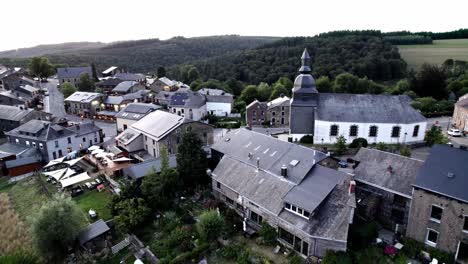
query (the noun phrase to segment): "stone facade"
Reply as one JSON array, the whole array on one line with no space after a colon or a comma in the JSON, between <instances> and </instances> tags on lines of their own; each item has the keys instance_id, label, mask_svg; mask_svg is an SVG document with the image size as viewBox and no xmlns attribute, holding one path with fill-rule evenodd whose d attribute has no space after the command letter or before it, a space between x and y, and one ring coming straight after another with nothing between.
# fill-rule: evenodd
<instances>
[{"instance_id":1,"label":"stone facade","mask_svg":"<svg viewBox=\"0 0 468 264\"><path fill-rule=\"evenodd\" d=\"M462 96L455 105L454 110L452 122L453 125L460 130L466 132L468 132L468 94Z\"/></svg>"},{"instance_id":2,"label":"stone facade","mask_svg":"<svg viewBox=\"0 0 468 264\"><path fill-rule=\"evenodd\" d=\"M269 108L271 107L269 107L267 111L267 119L270 123L271 128L272 127L289 127L289 123L290 107L288 102L286 105L280 105Z\"/></svg>"},{"instance_id":3,"label":"stone facade","mask_svg":"<svg viewBox=\"0 0 468 264\"><path fill-rule=\"evenodd\" d=\"M261 126L267 119L267 103L265 102L260 102L257 99L246 107L246 114L245 112L247 126L251 127L254 126Z\"/></svg>"},{"instance_id":4,"label":"stone facade","mask_svg":"<svg viewBox=\"0 0 468 264\"><path fill-rule=\"evenodd\" d=\"M468 230L464 230L464 225L466 229L466 223L468 215L468 203L463 202L416 188L414 187L407 232L406 235L416 240L426 244L448 252L461 254L461 252L457 252L461 243L468 241ZM436 220L431 218L432 205L442 208L441 220ZM430 229L438 233L438 235L436 243L428 242L428 233ZM465 254L468 252L462 252Z\"/></svg>"}]
</instances>

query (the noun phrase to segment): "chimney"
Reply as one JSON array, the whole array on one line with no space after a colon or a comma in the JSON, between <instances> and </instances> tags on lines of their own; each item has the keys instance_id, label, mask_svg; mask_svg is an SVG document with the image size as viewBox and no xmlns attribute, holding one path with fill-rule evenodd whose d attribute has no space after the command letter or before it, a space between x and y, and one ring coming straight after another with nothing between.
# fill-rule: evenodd
<instances>
[{"instance_id":1,"label":"chimney","mask_svg":"<svg viewBox=\"0 0 468 264\"><path fill-rule=\"evenodd\" d=\"M248 159L251 159L253 155L252 152L249 152L248 155Z\"/></svg>"},{"instance_id":2,"label":"chimney","mask_svg":"<svg viewBox=\"0 0 468 264\"><path fill-rule=\"evenodd\" d=\"M260 157L257 157L256 161L257 165L257 170L261 169L260 168Z\"/></svg>"},{"instance_id":3,"label":"chimney","mask_svg":"<svg viewBox=\"0 0 468 264\"><path fill-rule=\"evenodd\" d=\"M281 167L281 176L285 177L286 179L287 175L287 167L284 163Z\"/></svg>"},{"instance_id":4,"label":"chimney","mask_svg":"<svg viewBox=\"0 0 468 264\"><path fill-rule=\"evenodd\" d=\"M353 180L351 182L350 180L349 187L349 193L350 195L355 193L356 182Z\"/></svg>"}]
</instances>

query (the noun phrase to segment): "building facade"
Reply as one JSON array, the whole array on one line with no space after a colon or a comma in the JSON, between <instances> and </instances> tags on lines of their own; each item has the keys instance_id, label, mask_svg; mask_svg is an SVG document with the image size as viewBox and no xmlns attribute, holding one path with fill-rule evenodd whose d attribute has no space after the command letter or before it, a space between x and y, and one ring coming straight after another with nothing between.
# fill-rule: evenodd
<instances>
[{"instance_id":1,"label":"building facade","mask_svg":"<svg viewBox=\"0 0 468 264\"><path fill-rule=\"evenodd\" d=\"M76 87L80 77L83 74L87 73L91 79L93 75L91 67L69 67L67 68L57 68L57 77L59 81L59 85L63 85L63 83L67 82L72 84L72 85Z\"/></svg>"},{"instance_id":2,"label":"building facade","mask_svg":"<svg viewBox=\"0 0 468 264\"><path fill-rule=\"evenodd\" d=\"M171 96L168 107L170 113L172 113L196 121L198 121L206 117L207 113L207 108L205 95L191 91L187 91L182 93L181 92L177 92Z\"/></svg>"},{"instance_id":3,"label":"building facade","mask_svg":"<svg viewBox=\"0 0 468 264\"><path fill-rule=\"evenodd\" d=\"M67 113L82 116L86 118L92 118L96 116L97 112L101 111L101 105L104 99L104 95L99 93L83 92L75 92L64 100L65 102L65 108Z\"/></svg>"},{"instance_id":4,"label":"building facade","mask_svg":"<svg viewBox=\"0 0 468 264\"><path fill-rule=\"evenodd\" d=\"M122 132L128 128L132 125L137 122L148 114L162 107L153 104L139 103L130 103L115 116L116 118L117 132Z\"/></svg>"},{"instance_id":5,"label":"building facade","mask_svg":"<svg viewBox=\"0 0 468 264\"><path fill-rule=\"evenodd\" d=\"M0 105L0 130L3 132L9 131L20 126L21 125L29 121L34 119L41 120L50 120L52 116L51 114L41 111L37 111L32 109L28 109L21 106L19 107L4 105Z\"/></svg>"},{"instance_id":6,"label":"building facade","mask_svg":"<svg viewBox=\"0 0 468 264\"><path fill-rule=\"evenodd\" d=\"M452 123L455 127L464 132L468 132L468 94L463 95L465 96L460 97L458 101L455 103L453 116Z\"/></svg>"},{"instance_id":7,"label":"building facade","mask_svg":"<svg viewBox=\"0 0 468 264\"><path fill-rule=\"evenodd\" d=\"M266 114L268 107L266 102L261 102L257 100L255 100L247 106L245 115L246 117L246 123L248 127L257 126L262 126L267 120L267 114Z\"/></svg>"},{"instance_id":8,"label":"building facade","mask_svg":"<svg viewBox=\"0 0 468 264\"><path fill-rule=\"evenodd\" d=\"M289 127L290 107L290 98L286 96L282 96L282 97L277 98L267 103L267 119L269 122L271 127Z\"/></svg>"}]
</instances>

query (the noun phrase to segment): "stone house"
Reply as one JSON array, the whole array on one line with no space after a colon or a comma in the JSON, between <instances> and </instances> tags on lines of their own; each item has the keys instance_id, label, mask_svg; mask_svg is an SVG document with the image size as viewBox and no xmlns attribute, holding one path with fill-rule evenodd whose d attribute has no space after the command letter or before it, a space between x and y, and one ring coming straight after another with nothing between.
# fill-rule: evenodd
<instances>
[{"instance_id":1,"label":"stone house","mask_svg":"<svg viewBox=\"0 0 468 264\"><path fill-rule=\"evenodd\" d=\"M30 148L36 149L40 152L43 161L49 161L64 156L73 151L77 151L88 148L93 145L102 143L103 136L102 134L102 130L93 123L95 122L74 125L70 127L64 127L53 123L49 121L37 120L31 120L26 123L10 131L5 133L9 143L16 144Z\"/></svg>"},{"instance_id":2,"label":"stone house","mask_svg":"<svg viewBox=\"0 0 468 264\"><path fill-rule=\"evenodd\" d=\"M110 78L103 79L98 82L95 84L96 88L101 89L104 94L108 94L119 84L124 81L117 78L109 77Z\"/></svg>"},{"instance_id":3,"label":"stone house","mask_svg":"<svg viewBox=\"0 0 468 264\"><path fill-rule=\"evenodd\" d=\"M118 112L115 116L116 120L117 130L119 133L122 132L141 119L150 113L163 107L152 104L144 103L130 103L124 108Z\"/></svg>"},{"instance_id":4,"label":"stone house","mask_svg":"<svg viewBox=\"0 0 468 264\"><path fill-rule=\"evenodd\" d=\"M212 189L214 196L236 212L243 220L245 233L252 234L261 228L262 223L266 222L277 230L279 242L295 251L303 257L314 256L324 256L327 250L346 251L349 226L352 221L355 206L354 185L348 174L323 166L319 163L327 157L324 153L280 140L272 137L245 129L238 129L230 132L212 146L212 159L216 165L213 171L208 172L212 179Z\"/></svg>"},{"instance_id":5,"label":"stone house","mask_svg":"<svg viewBox=\"0 0 468 264\"><path fill-rule=\"evenodd\" d=\"M96 114L99 119L111 120L115 120L117 113L126 107L129 103L144 103L148 102L148 97L149 91L145 90L140 90L133 93L126 94L122 95L118 95L106 96L104 101L100 104L100 110Z\"/></svg>"},{"instance_id":6,"label":"stone house","mask_svg":"<svg viewBox=\"0 0 468 264\"><path fill-rule=\"evenodd\" d=\"M231 115L232 107L234 100L233 95L222 90L219 89L203 88L199 90L198 89L198 93L205 95L206 99L206 107L209 114L222 117Z\"/></svg>"},{"instance_id":7,"label":"stone house","mask_svg":"<svg viewBox=\"0 0 468 264\"><path fill-rule=\"evenodd\" d=\"M90 67L69 67L67 68L57 68L57 77L59 81L59 85L61 86L62 84L66 82L70 83L74 86L76 87L80 77L82 74L87 73L91 79L93 75L92 72L92 68Z\"/></svg>"},{"instance_id":8,"label":"stone house","mask_svg":"<svg viewBox=\"0 0 468 264\"><path fill-rule=\"evenodd\" d=\"M116 137L116 141L119 147L123 148L129 153L134 153L142 151L149 154L151 157L156 158L160 157L160 152L161 146L165 146L170 154L176 154L178 145L180 144L182 135L188 128L196 133L203 143L204 146L209 146L213 144L213 127L209 125L160 110L152 112L133 124L122 133Z\"/></svg>"},{"instance_id":9,"label":"stone house","mask_svg":"<svg viewBox=\"0 0 468 264\"><path fill-rule=\"evenodd\" d=\"M290 104L290 98L286 96L281 96L267 103L267 119L265 120L269 121L271 127L287 127L289 126Z\"/></svg>"},{"instance_id":10,"label":"stone house","mask_svg":"<svg viewBox=\"0 0 468 264\"><path fill-rule=\"evenodd\" d=\"M134 81L122 81L113 89L112 89L111 93L116 94L123 95L133 93L140 91L145 90L145 86L138 82Z\"/></svg>"},{"instance_id":11,"label":"stone house","mask_svg":"<svg viewBox=\"0 0 468 264\"><path fill-rule=\"evenodd\" d=\"M159 92L163 91L170 92L174 92L178 90L179 88L178 84L177 82L166 77L161 77L153 82L150 86L149 88L154 92Z\"/></svg>"},{"instance_id":12,"label":"stone house","mask_svg":"<svg viewBox=\"0 0 468 264\"><path fill-rule=\"evenodd\" d=\"M11 70L6 74L4 74L1 78L2 85L3 89L8 90L14 90L18 87L24 85L28 85L33 86L37 85L35 81L27 77L23 71L17 70Z\"/></svg>"},{"instance_id":13,"label":"stone house","mask_svg":"<svg viewBox=\"0 0 468 264\"><path fill-rule=\"evenodd\" d=\"M420 169L423 164L423 161L418 160L387 152L374 149L360 148L358 152L353 158L356 162L353 173L356 184L357 213L361 216L369 220L377 219L386 229L405 234L412 197L412 186Z\"/></svg>"},{"instance_id":14,"label":"stone house","mask_svg":"<svg viewBox=\"0 0 468 264\"><path fill-rule=\"evenodd\" d=\"M445 251L455 254L456 263L468 263L468 194L467 190L468 184L468 151L463 150L444 145L437 145L432 148L429 156L420 170L413 185L412 199L407 230L406 235L427 245Z\"/></svg>"},{"instance_id":15,"label":"stone house","mask_svg":"<svg viewBox=\"0 0 468 264\"><path fill-rule=\"evenodd\" d=\"M253 102L248 105L247 104L245 116L246 116L246 123L248 127L257 126L262 126L265 121L267 121L267 115L266 113L268 108L267 103L268 102L261 102L257 100L254 100Z\"/></svg>"},{"instance_id":16,"label":"stone house","mask_svg":"<svg viewBox=\"0 0 468 264\"><path fill-rule=\"evenodd\" d=\"M452 123L455 127L464 132L468 132L468 94L463 95L465 96L460 97L458 101L455 103L453 116L452 119Z\"/></svg>"},{"instance_id":17,"label":"stone house","mask_svg":"<svg viewBox=\"0 0 468 264\"><path fill-rule=\"evenodd\" d=\"M16 106L20 106L27 107L28 104L26 100L17 96L16 94L9 90L5 91L0 91L0 104L3 105Z\"/></svg>"},{"instance_id":18,"label":"stone house","mask_svg":"<svg viewBox=\"0 0 468 264\"><path fill-rule=\"evenodd\" d=\"M65 108L68 113L82 116L86 118L92 118L96 116L98 112L102 110L101 105L104 100L104 95L99 93L85 92L75 92L64 100L65 102Z\"/></svg>"},{"instance_id":19,"label":"stone house","mask_svg":"<svg viewBox=\"0 0 468 264\"><path fill-rule=\"evenodd\" d=\"M37 111L32 109L28 109L21 106L19 107L4 105L0 105L0 131L4 132L9 131L29 121L34 119L41 120L51 120L52 114L41 111Z\"/></svg>"}]
</instances>

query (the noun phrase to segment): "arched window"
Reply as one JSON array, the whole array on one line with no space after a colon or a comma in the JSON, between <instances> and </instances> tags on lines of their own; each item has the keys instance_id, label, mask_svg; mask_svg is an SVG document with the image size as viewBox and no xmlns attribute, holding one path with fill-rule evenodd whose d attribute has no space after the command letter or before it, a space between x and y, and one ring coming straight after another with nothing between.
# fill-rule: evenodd
<instances>
[{"instance_id":1,"label":"arched window","mask_svg":"<svg viewBox=\"0 0 468 264\"><path fill-rule=\"evenodd\" d=\"M419 133L419 125L415 125L414 128L413 133L413 137L417 137Z\"/></svg>"},{"instance_id":2,"label":"arched window","mask_svg":"<svg viewBox=\"0 0 468 264\"><path fill-rule=\"evenodd\" d=\"M370 126L369 133L369 137L377 137L378 127L376 126Z\"/></svg>"},{"instance_id":3,"label":"arched window","mask_svg":"<svg viewBox=\"0 0 468 264\"><path fill-rule=\"evenodd\" d=\"M394 138L398 138L400 137L400 133L401 129L399 126L394 126L392 129L391 137Z\"/></svg>"},{"instance_id":4,"label":"arched window","mask_svg":"<svg viewBox=\"0 0 468 264\"><path fill-rule=\"evenodd\" d=\"M350 127L349 136L354 137L356 137L358 134L358 126L356 125L351 125Z\"/></svg>"},{"instance_id":5,"label":"arched window","mask_svg":"<svg viewBox=\"0 0 468 264\"><path fill-rule=\"evenodd\" d=\"M336 136L338 135L338 131L339 129L338 125L331 125L330 130L330 136Z\"/></svg>"}]
</instances>

